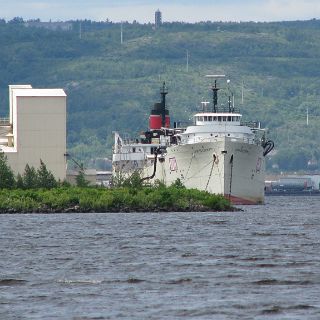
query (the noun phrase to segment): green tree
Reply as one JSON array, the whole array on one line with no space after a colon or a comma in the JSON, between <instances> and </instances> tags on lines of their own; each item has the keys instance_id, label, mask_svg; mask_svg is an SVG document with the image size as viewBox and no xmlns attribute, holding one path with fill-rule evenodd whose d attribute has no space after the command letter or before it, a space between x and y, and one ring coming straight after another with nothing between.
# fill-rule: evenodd
<instances>
[{"instance_id":1,"label":"green tree","mask_svg":"<svg viewBox=\"0 0 320 320\"><path fill-rule=\"evenodd\" d=\"M24 183L22 175L19 173L18 174L16 180L16 187L19 189L24 189Z\"/></svg>"},{"instance_id":2,"label":"green tree","mask_svg":"<svg viewBox=\"0 0 320 320\"><path fill-rule=\"evenodd\" d=\"M143 182L141 178L141 174L137 171L134 171L131 176L124 180L122 184L123 187L126 187L136 189L141 189L143 185Z\"/></svg>"},{"instance_id":3,"label":"green tree","mask_svg":"<svg viewBox=\"0 0 320 320\"><path fill-rule=\"evenodd\" d=\"M23 182L24 188L28 189L37 188L38 186L38 178L36 170L35 171L34 167L31 167L27 164L24 171L22 178L23 178Z\"/></svg>"},{"instance_id":4,"label":"green tree","mask_svg":"<svg viewBox=\"0 0 320 320\"><path fill-rule=\"evenodd\" d=\"M38 170L37 169L38 183L38 187L42 188L49 189L57 187L57 182L54 177L54 176L51 171L48 170L44 162L40 159L40 166Z\"/></svg>"},{"instance_id":5,"label":"green tree","mask_svg":"<svg viewBox=\"0 0 320 320\"><path fill-rule=\"evenodd\" d=\"M181 180L178 178L170 185L173 187L179 189L185 189L185 187Z\"/></svg>"},{"instance_id":6,"label":"green tree","mask_svg":"<svg viewBox=\"0 0 320 320\"><path fill-rule=\"evenodd\" d=\"M12 170L8 164L6 155L4 153L0 152L0 188L14 188L15 186L15 180L14 175Z\"/></svg>"},{"instance_id":7,"label":"green tree","mask_svg":"<svg viewBox=\"0 0 320 320\"><path fill-rule=\"evenodd\" d=\"M76 177L76 185L79 187L87 187L89 184L89 180L88 182L85 178L84 168L83 164L81 164L79 169L78 174Z\"/></svg>"}]
</instances>

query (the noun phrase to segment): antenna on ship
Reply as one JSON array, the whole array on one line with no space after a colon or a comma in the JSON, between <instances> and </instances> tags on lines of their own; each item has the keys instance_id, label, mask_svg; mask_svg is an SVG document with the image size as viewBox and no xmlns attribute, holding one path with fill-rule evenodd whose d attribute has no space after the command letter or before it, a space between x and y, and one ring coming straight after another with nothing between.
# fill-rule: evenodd
<instances>
[{"instance_id":1,"label":"antenna on ship","mask_svg":"<svg viewBox=\"0 0 320 320\"><path fill-rule=\"evenodd\" d=\"M167 87L166 86L164 81L163 84L163 85L161 89L160 88L161 100L162 107L161 111L162 121L162 126L165 127L166 125L166 96L168 93Z\"/></svg>"},{"instance_id":2,"label":"antenna on ship","mask_svg":"<svg viewBox=\"0 0 320 320\"><path fill-rule=\"evenodd\" d=\"M230 84L231 80L229 79L228 78L227 82L229 94L228 100L229 112L234 112L235 108L234 101L234 94L232 90L230 88ZM231 100L232 97L232 102Z\"/></svg>"},{"instance_id":3,"label":"antenna on ship","mask_svg":"<svg viewBox=\"0 0 320 320\"><path fill-rule=\"evenodd\" d=\"M213 92L213 111L214 113L218 112L218 91L221 89L217 87L217 79L226 77L224 76L226 75L207 75L204 77L209 78L213 78L214 80L214 84L211 88Z\"/></svg>"},{"instance_id":4,"label":"antenna on ship","mask_svg":"<svg viewBox=\"0 0 320 320\"><path fill-rule=\"evenodd\" d=\"M208 105L211 103L207 101L203 101L201 102L202 110L203 112L207 112L208 110L207 109L207 105Z\"/></svg>"}]
</instances>

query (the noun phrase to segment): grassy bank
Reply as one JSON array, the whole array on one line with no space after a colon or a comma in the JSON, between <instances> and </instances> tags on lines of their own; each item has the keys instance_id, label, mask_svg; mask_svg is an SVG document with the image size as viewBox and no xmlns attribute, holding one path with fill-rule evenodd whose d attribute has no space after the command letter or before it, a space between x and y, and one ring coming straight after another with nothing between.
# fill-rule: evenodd
<instances>
[{"instance_id":1,"label":"grassy bank","mask_svg":"<svg viewBox=\"0 0 320 320\"><path fill-rule=\"evenodd\" d=\"M167 187L162 186L160 187L143 187L138 189L125 187L109 189L102 188L82 187L62 187L50 189L0 189L0 213L43 213L66 212L162 212L169 211L230 211L234 210L227 199L221 196L209 194L209 193L192 189L181 188L173 186Z\"/></svg>"}]
</instances>

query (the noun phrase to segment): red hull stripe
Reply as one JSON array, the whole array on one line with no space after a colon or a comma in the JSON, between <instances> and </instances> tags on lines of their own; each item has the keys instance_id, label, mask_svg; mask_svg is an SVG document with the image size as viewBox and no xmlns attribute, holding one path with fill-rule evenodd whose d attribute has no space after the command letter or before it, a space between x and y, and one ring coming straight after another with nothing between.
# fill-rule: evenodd
<instances>
[{"instance_id":1,"label":"red hull stripe","mask_svg":"<svg viewBox=\"0 0 320 320\"><path fill-rule=\"evenodd\" d=\"M237 205L252 205L261 203L261 199L259 202L258 200L256 201L246 199L230 195L225 195L225 199L226 198L230 200L232 204Z\"/></svg>"}]
</instances>

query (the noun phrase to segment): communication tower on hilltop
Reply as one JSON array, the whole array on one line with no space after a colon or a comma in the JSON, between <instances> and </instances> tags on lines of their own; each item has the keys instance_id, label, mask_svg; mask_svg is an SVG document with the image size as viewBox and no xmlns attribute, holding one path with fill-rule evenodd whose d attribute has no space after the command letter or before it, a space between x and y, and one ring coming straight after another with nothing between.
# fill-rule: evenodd
<instances>
[{"instance_id":1,"label":"communication tower on hilltop","mask_svg":"<svg viewBox=\"0 0 320 320\"><path fill-rule=\"evenodd\" d=\"M162 24L162 14L159 9L155 12L155 29L159 28Z\"/></svg>"}]
</instances>

